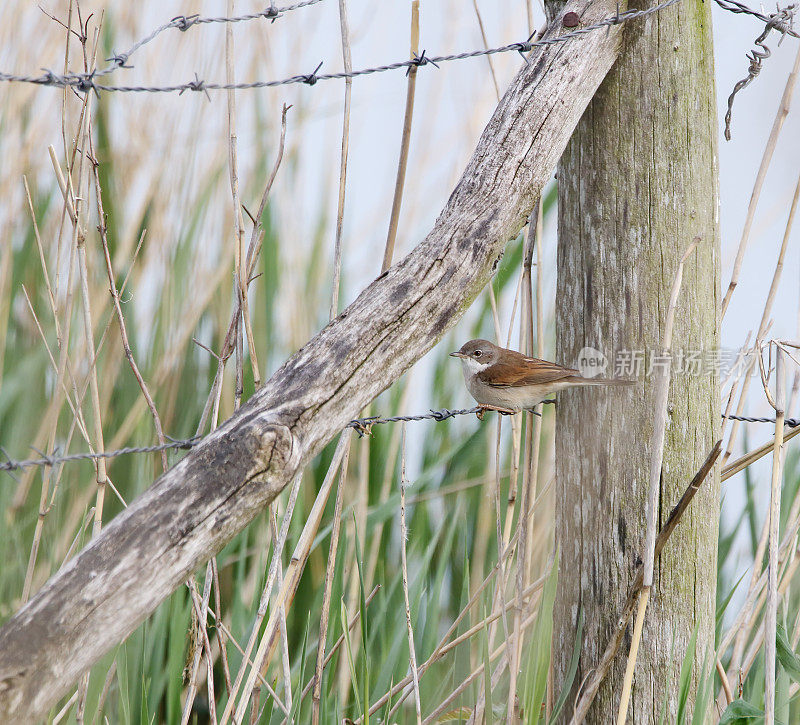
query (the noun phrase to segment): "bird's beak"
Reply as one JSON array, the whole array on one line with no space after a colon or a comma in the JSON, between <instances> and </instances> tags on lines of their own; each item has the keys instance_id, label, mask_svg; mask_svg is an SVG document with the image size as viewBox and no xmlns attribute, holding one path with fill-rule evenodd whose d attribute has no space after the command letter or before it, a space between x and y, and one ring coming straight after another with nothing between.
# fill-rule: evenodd
<instances>
[{"instance_id":1,"label":"bird's beak","mask_svg":"<svg viewBox=\"0 0 800 725\"><path fill-rule=\"evenodd\" d=\"M458 351L455 352L451 352L450 355L452 357L463 358L468 357L462 353Z\"/></svg>"}]
</instances>

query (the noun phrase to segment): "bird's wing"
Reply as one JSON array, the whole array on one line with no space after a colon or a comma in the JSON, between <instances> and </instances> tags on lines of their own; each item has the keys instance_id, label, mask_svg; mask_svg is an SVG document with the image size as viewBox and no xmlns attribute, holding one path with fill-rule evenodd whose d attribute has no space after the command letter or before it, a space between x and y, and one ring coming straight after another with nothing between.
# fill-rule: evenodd
<instances>
[{"instance_id":1,"label":"bird's wing","mask_svg":"<svg viewBox=\"0 0 800 725\"><path fill-rule=\"evenodd\" d=\"M513 387L533 385L542 385L581 375L578 371L550 362L534 358L529 358L516 352L514 356L509 362L497 363L478 373L478 378L482 383L495 387Z\"/></svg>"}]
</instances>

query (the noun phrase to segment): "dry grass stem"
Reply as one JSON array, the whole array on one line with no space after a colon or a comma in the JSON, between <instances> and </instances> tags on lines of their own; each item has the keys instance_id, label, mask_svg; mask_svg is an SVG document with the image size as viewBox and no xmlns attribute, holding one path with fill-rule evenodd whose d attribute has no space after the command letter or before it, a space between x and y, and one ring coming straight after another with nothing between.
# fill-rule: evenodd
<instances>
[{"instance_id":1,"label":"dry grass stem","mask_svg":"<svg viewBox=\"0 0 800 725\"><path fill-rule=\"evenodd\" d=\"M268 607L271 594L290 524L302 478L298 476L293 483L286 509L277 541L273 549L273 554L268 573L266 583L263 590L249 639L243 654L243 663L238 672L229 694L228 704L223 715L223 722L228 715L247 670L246 665L250 666L252 670L257 670L250 657Z\"/></svg>"},{"instance_id":2,"label":"dry grass stem","mask_svg":"<svg viewBox=\"0 0 800 725\"><path fill-rule=\"evenodd\" d=\"M700 240L696 238L689 246L679 263L673 283L667 310L661 346L661 353L667 364L660 367L656 377L655 406L655 423L650 447L651 451L648 494L646 509L646 534L644 546L643 582L627 666L624 678L617 719L618 725L625 723L640 639L651 588L653 583L653 571L656 554L655 545L658 528L658 498L660 485L667 417L668 413L667 406L670 380L671 350L675 313L682 283L684 264L695 250Z\"/></svg>"},{"instance_id":3,"label":"dry grass stem","mask_svg":"<svg viewBox=\"0 0 800 725\"><path fill-rule=\"evenodd\" d=\"M325 669L341 646L344 642L344 634L341 634L327 654L323 662L322 668ZM306 684L300 695L301 701L311 692L316 680L316 671ZM360 610L355 612L348 622L348 632L352 632L361 617ZM365 607L369 605L377 593L381 585L376 585L365 599ZM286 725L286 720L283 724Z\"/></svg>"},{"instance_id":4,"label":"dry grass stem","mask_svg":"<svg viewBox=\"0 0 800 725\"><path fill-rule=\"evenodd\" d=\"M313 679L312 710L312 724L317 725L320 715L320 701L323 675L325 662L327 634L330 610L331 593L335 569L341 526L343 495L348 463L349 446L343 458L336 496L331 534L331 538L325 575L322 606L315 673Z\"/></svg>"},{"instance_id":5,"label":"dry grass stem","mask_svg":"<svg viewBox=\"0 0 800 725\"><path fill-rule=\"evenodd\" d=\"M595 669L584 683L570 721L570 725L578 725L584 721L601 684L612 665L617 652L621 644L631 616L638 600L639 592L642 586L644 570L640 566L630 589L623 609L617 621L617 625ZM673 509L659 533L654 546L656 560L697 492L714 466L721 453L721 439L715 445Z\"/></svg>"},{"instance_id":6,"label":"dry grass stem","mask_svg":"<svg viewBox=\"0 0 800 725\"><path fill-rule=\"evenodd\" d=\"M489 46L483 20L476 0L473 0L473 6L478 24L483 45L486 50ZM487 55L486 58L490 72L496 97L499 103L500 97L499 87L492 57L491 55Z\"/></svg>"},{"instance_id":7,"label":"dry grass stem","mask_svg":"<svg viewBox=\"0 0 800 725\"><path fill-rule=\"evenodd\" d=\"M329 319L334 319L338 313L342 256L342 239L349 144L350 113L352 90L352 77L346 77L345 84L340 169L333 271L332 286L332 297L329 315ZM346 0L339 0L339 14L344 71L349 74L352 70L352 63L349 24L347 14Z\"/></svg>"},{"instance_id":8,"label":"dry grass stem","mask_svg":"<svg viewBox=\"0 0 800 725\"><path fill-rule=\"evenodd\" d=\"M352 440L351 432L347 431L341 435L327 476L318 494L294 551L291 562L286 571L286 577L275 601L254 659L256 667L251 668L234 715L235 722L242 722L259 672L267 666L271 655L274 650L276 628L278 615L282 607L289 606L293 597L318 528L339 466ZM224 725L231 716L236 694L234 690L220 722Z\"/></svg>"},{"instance_id":9,"label":"dry grass stem","mask_svg":"<svg viewBox=\"0 0 800 725\"><path fill-rule=\"evenodd\" d=\"M406 546L408 536L405 513L406 469L405 444L405 424L403 424L403 439L401 461L401 482L400 487L401 497L400 501L401 551L401 559L402 579L408 640L410 665L415 703L417 724L421 725L421 706L417 666L414 642L414 638L408 589L408 572Z\"/></svg>"},{"instance_id":10,"label":"dry grass stem","mask_svg":"<svg viewBox=\"0 0 800 725\"><path fill-rule=\"evenodd\" d=\"M451 692L445 700L423 721L423 725L430 725L437 722L439 717L462 692L484 672L484 664L481 664L461 682L457 688ZM505 652L505 644L502 644L491 653L489 659L490 663L494 661ZM536 612L525 620L522 625L523 631L536 621ZM476 714L473 711L473 719Z\"/></svg>"},{"instance_id":11,"label":"dry grass stem","mask_svg":"<svg viewBox=\"0 0 800 725\"><path fill-rule=\"evenodd\" d=\"M411 66L408 71L407 92L400 152L389 226L382 265L381 272L388 270L392 263L403 195L408 158L414 106L417 71L417 66ZM419 0L411 0L411 24L410 55L412 59L419 55Z\"/></svg>"},{"instance_id":12,"label":"dry grass stem","mask_svg":"<svg viewBox=\"0 0 800 725\"><path fill-rule=\"evenodd\" d=\"M782 453L786 394L785 386L784 351L781 346L776 346L775 389L776 415L769 513L769 549L767 599L765 617L765 723L773 723L775 716L775 683L778 588L778 561L782 468Z\"/></svg>"},{"instance_id":13,"label":"dry grass stem","mask_svg":"<svg viewBox=\"0 0 800 725\"><path fill-rule=\"evenodd\" d=\"M165 444L166 442L160 417L158 413L152 396L135 360L130 344L126 325L120 302L120 295L117 288L107 238L106 216L103 206L99 172L99 163L95 160L92 165L97 211L100 222L98 227L103 250L109 284L109 288L117 318L124 354L138 383L153 419L154 427L159 444ZM163 472L167 470L168 466L166 451L162 450L160 454ZM94 149L93 137L89 136L89 142L93 160L97 158Z\"/></svg>"},{"instance_id":14,"label":"dry grass stem","mask_svg":"<svg viewBox=\"0 0 800 725\"><path fill-rule=\"evenodd\" d=\"M503 562L508 559L513 552L513 547L517 540L518 533L515 533L505 551L495 564L487 576L473 592L469 600L455 619L430 656L418 669L420 678L431 665L449 652L452 648L483 630L486 625L494 622L501 616L501 612L494 612L463 634L451 641L450 639L485 590L495 579L502 566ZM394 685L387 693L372 704L369 711L370 716L374 714L392 698L405 690L411 682L410 675ZM532 593L542 586L544 581L544 576L528 588L527 592ZM506 606L511 607L517 602L516 597L513 601L507 602ZM536 508L537 501L529 512L529 516L533 514ZM405 695L410 694L410 690L406 690ZM395 706L400 706L398 701ZM357 720L356 725L361 721Z\"/></svg>"},{"instance_id":15,"label":"dry grass stem","mask_svg":"<svg viewBox=\"0 0 800 725\"><path fill-rule=\"evenodd\" d=\"M731 297L737 285L757 206L763 186L777 143L784 122L790 110L792 97L800 65L800 48L795 58L794 66L787 79L782 98L764 151L751 196L743 229L733 268L729 285L722 302L721 313L721 319L725 316Z\"/></svg>"}]
</instances>

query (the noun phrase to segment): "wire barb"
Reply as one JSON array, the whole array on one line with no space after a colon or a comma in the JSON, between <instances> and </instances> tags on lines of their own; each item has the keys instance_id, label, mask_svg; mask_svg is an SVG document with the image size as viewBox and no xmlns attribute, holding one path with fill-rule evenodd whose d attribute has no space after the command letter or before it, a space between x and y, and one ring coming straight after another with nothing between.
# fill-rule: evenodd
<instances>
[{"instance_id":1,"label":"wire barb","mask_svg":"<svg viewBox=\"0 0 800 725\"><path fill-rule=\"evenodd\" d=\"M792 28L795 6L794 4L782 9L779 8L775 14L769 16L766 20L766 27L760 36L753 42L763 50L753 49L746 57L749 61L748 75L736 83L728 99L727 111L725 117L725 139L731 141L731 124L733 103L736 95L753 81L760 73L763 61L771 56L771 51L764 42L771 31L776 30L782 34L781 41ZM744 10L732 10L732 12L747 12ZM750 15L758 16L755 12L749 11ZM726 3L733 0L721 0ZM724 6L717 0L720 5Z\"/></svg>"},{"instance_id":2,"label":"wire barb","mask_svg":"<svg viewBox=\"0 0 800 725\"><path fill-rule=\"evenodd\" d=\"M318 79L317 74L323 64L322 60L311 74L307 75L300 76L304 84L311 86L315 85Z\"/></svg>"},{"instance_id":3,"label":"wire barb","mask_svg":"<svg viewBox=\"0 0 800 725\"><path fill-rule=\"evenodd\" d=\"M182 32L185 32L194 25L198 23L200 17L198 13L190 16L177 16L172 19L171 24Z\"/></svg>"},{"instance_id":4,"label":"wire barb","mask_svg":"<svg viewBox=\"0 0 800 725\"><path fill-rule=\"evenodd\" d=\"M414 53L414 57L409 61L409 65L406 71L406 77L411 72L412 68L416 68L430 64L434 65L437 69L440 66L432 59L426 57L424 48L420 56Z\"/></svg>"},{"instance_id":5,"label":"wire barb","mask_svg":"<svg viewBox=\"0 0 800 725\"><path fill-rule=\"evenodd\" d=\"M765 15L748 7L748 6L736 0L715 0L716 4L721 8L729 12L737 14L747 14L765 23L769 22L771 16ZM800 34L789 25L785 24L777 24L774 29L796 38L800 38ZM790 12L794 12L798 6L796 2L785 7L784 10Z\"/></svg>"}]
</instances>

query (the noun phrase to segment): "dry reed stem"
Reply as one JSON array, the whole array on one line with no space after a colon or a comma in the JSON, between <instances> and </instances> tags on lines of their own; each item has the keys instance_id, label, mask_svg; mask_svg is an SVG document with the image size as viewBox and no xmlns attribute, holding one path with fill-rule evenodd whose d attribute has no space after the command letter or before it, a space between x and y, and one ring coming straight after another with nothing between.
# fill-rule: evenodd
<instances>
[{"instance_id":1,"label":"dry reed stem","mask_svg":"<svg viewBox=\"0 0 800 725\"><path fill-rule=\"evenodd\" d=\"M390 490L400 449L402 429L400 426L393 426L389 447L389 451L386 462L378 501L384 501L390 496ZM384 522L380 521L375 524L371 538L371 544L365 572L365 581L368 585L373 580L380 552L380 548L384 527ZM406 383L403 388L398 406L398 410L404 410L410 394L410 386ZM416 503L421 497L411 497L411 502ZM407 375L407 380L414 374L412 368Z\"/></svg>"},{"instance_id":2,"label":"dry reed stem","mask_svg":"<svg viewBox=\"0 0 800 725\"><path fill-rule=\"evenodd\" d=\"M721 686L725 695L726 705L730 705L734 698L731 690L729 681L724 666L717 655L715 658L715 666L717 674L719 677L721 682Z\"/></svg>"},{"instance_id":3,"label":"dry reed stem","mask_svg":"<svg viewBox=\"0 0 800 725\"><path fill-rule=\"evenodd\" d=\"M231 642L243 658L243 664L254 666L254 664L246 654L244 649L238 643L229 629L219 617L213 609L209 606L208 613L214 620L217 628L222 631ZM259 683L261 687L264 687L284 714L288 716L290 712L289 708L283 702L264 677L259 672Z\"/></svg>"},{"instance_id":4,"label":"dry reed stem","mask_svg":"<svg viewBox=\"0 0 800 725\"><path fill-rule=\"evenodd\" d=\"M489 49L488 41L482 17L476 0L473 0L473 6L478 24L483 45L485 49ZM497 100L499 103L500 97L499 85L498 83L494 66L493 60L491 55L486 55L485 57L487 61L491 76Z\"/></svg>"},{"instance_id":5,"label":"dry reed stem","mask_svg":"<svg viewBox=\"0 0 800 725\"><path fill-rule=\"evenodd\" d=\"M742 682L745 679L753 665L764 643L764 621L762 620L757 628L754 636L746 654L738 674ZM782 601L800 562L800 553L793 551L784 575L780 577L778 588L778 601ZM747 630L751 632L756 623L752 622ZM762 598L762 602L766 598Z\"/></svg>"},{"instance_id":6,"label":"dry reed stem","mask_svg":"<svg viewBox=\"0 0 800 725\"><path fill-rule=\"evenodd\" d=\"M278 613L283 606L290 605L295 592L317 530L340 463L352 440L352 434L348 431L340 436L328 474L323 482L294 551L290 565L286 572L286 577L275 601L254 659L256 666L251 668L233 718L238 723L242 722L258 673L267 666L273 649ZM234 692L222 716L221 724L224 725L231 716L235 699Z\"/></svg>"},{"instance_id":7,"label":"dry reed stem","mask_svg":"<svg viewBox=\"0 0 800 725\"><path fill-rule=\"evenodd\" d=\"M430 656L418 669L420 676L435 662L446 654L458 644L464 641L483 629L486 624L491 624L500 617L500 612L494 612L463 634L450 642L450 638L477 601L482 593L495 578L501 567L502 562L508 558L513 550L513 546L519 533L515 533L505 551L489 573L475 590L467 603L455 619ZM408 675L370 706L369 714L373 715L388 701L406 688L411 683L411 679ZM528 591L532 593L543 584L545 577L543 577L529 587ZM539 497L527 514L532 516L541 499ZM516 602L516 598L510 602L506 606L511 606ZM546 493L548 486L541 493ZM355 724L361 723L360 718ZM401 699L396 705L405 697L401 695Z\"/></svg>"},{"instance_id":8,"label":"dry reed stem","mask_svg":"<svg viewBox=\"0 0 800 725\"><path fill-rule=\"evenodd\" d=\"M206 654L208 698L211 720L216 725L215 700L213 680L213 656L206 625L213 578L210 560L206 568L203 594L201 600L198 594L194 577L189 580L188 584L195 616L197 620L197 631L200 637L192 639L193 659L188 688L181 721L181 725L187 725L192 713L192 707L197 691L197 678L204 650Z\"/></svg>"},{"instance_id":9,"label":"dry reed stem","mask_svg":"<svg viewBox=\"0 0 800 725\"><path fill-rule=\"evenodd\" d=\"M635 666L637 658L644 618L649 601L651 589L651 585L643 585L639 593L638 605L633 634L620 699L617 721L617 725L624 725L627 717L627 709L630 697Z\"/></svg>"},{"instance_id":10,"label":"dry reed stem","mask_svg":"<svg viewBox=\"0 0 800 725\"><path fill-rule=\"evenodd\" d=\"M392 263L402 201L408 158L415 97L417 66L411 66L408 71L407 91L399 161L398 165L388 233L381 270L382 273L388 270ZM419 50L419 0L411 0L411 23L410 54L411 58L417 57Z\"/></svg>"},{"instance_id":11,"label":"dry reed stem","mask_svg":"<svg viewBox=\"0 0 800 725\"><path fill-rule=\"evenodd\" d=\"M349 447L343 459L336 496L331 534L331 539L325 575L322 605L315 672L313 679L312 710L312 723L315 725L319 724L322 681L325 660L327 635L331 594L340 535L344 485L347 471Z\"/></svg>"},{"instance_id":12,"label":"dry reed stem","mask_svg":"<svg viewBox=\"0 0 800 725\"><path fill-rule=\"evenodd\" d=\"M776 415L769 513L769 549L767 597L765 617L765 723L770 725L774 722L775 712L775 682L778 587L778 560L782 467L782 454L786 394L785 385L784 352L782 346L776 345L775 389ZM800 62L800 52L798 58Z\"/></svg>"},{"instance_id":13,"label":"dry reed stem","mask_svg":"<svg viewBox=\"0 0 800 725\"><path fill-rule=\"evenodd\" d=\"M52 721L52 725L58 725L64 718L75 703L78 697L78 691L76 690L67 701L61 709L55 716Z\"/></svg>"},{"instance_id":14,"label":"dry reed stem","mask_svg":"<svg viewBox=\"0 0 800 725\"><path fill-rule=\"evenodd\" d=\"M246 648L243 654L243 662L238 672L229 694L227 711L231 707L239 690L243 678L246 672L246 665L250 665L252 669L257 669L250 658L262 622L266 614L280 559L288 532L290 522L294 509L302 476L298 476L295 480L290 493L279 534L278 541L273 549L273 554L267 577L267 581L263 589L259 605ZM227 715L223 714L223 721Z\"/></svg>"},{"instance_id":15,"label":"dry reed stem","mask_svg":"<svg viewBox=\"0 0 800 725\"><path fill-rule=\"evenodd\" d=\"M92 720L91 725L95 725L97 719L101 714L103 709L114 678L116 675L117 669L116 658L108 668L104 682Z\"/></svg>"},{"instance_id":16,"label":"dry reed stem","mask_svg":"<svg viewBox=\"0 0 800 725\"><path fill-rule=\"evenodd\" d=\"M226 646L226 635L223 627L219 621L216 627L217 641L221 657L221 661L226 688L226 693L230 695L232 684ZM217 561L215 556L210 561L212 566L212 570L215 599L215 610L220 613L220 619L222 610L220 588Z\"/></svg>"},{"instance_id":17,"label":"dry reed stem","mask_svg":"<svg viewBox=\"0 0 800 725\"><path fill-rule=\"evenodd\" d=\"M721 479L723 482L772 451L774 447L774 437L773 440L768 442L756 449L747 453L724 468L721 473ZM792 430L783 436L784 443L800 433L800 426Z\"/></svg>"},{"instance_id":18,"label":"dry reed stem","mask_svg":"<svg viewBox=\"0 0 800 725\"><path fill-rule=\"evenodd\" d=\"M224 370L225 366L235 347L237 330L242 308L242 299L237 294L237 302L231 316L227 332L219 355L216 375L207 399L203 414L196 430L197 435L201 434L208 422L209 414L212 419L212 429L216 427L221 396ZM262 196L247 252L247 276L248 284L253 278L253 273L261 246L262 225L261 218L283 158L285 148L286 128L286 116L290 106L283 105L281 120L281 132L276 160ZM254 376L258 375L254 368ZM200 311L206 306L202 305Z\"/></svg>"},{"instance_id":19,"label":"dry reed stem","mask_svg":"<svg viewBox=\"0 0 800 725\"><path fill-rule=\"evenodd\" d=\"M91 161L95 190L95 199L99 222L98 228L104 256L109 284L109 288L117 318L124 353L134 375L153 418L154 426L158 442L162 445L166 443L162 424L153 399L135 360L131 349L124 316L121 308L120 297L116 284L108 243L105 211L103 205L99 174L99 164L96 160L92 135L88 138L93 160ZM166 451L162 450L160 455L163 472L167 472L168 466Z\"/></svg>"},{"instance_id":20,"label":"dry reed stem","mask_svg":"<svg viewBox=\"0 0 800 725\"><path fill-rule=\"evenodd\" d=\"M748 208L747 214L733 267L730 283L723 299L720 318L724 318L733 292L737 285L745 251L748 243L757 205L760 197L766 175L772 159L783 124L790 110L792 97L800 65L800 48L795 59L794 65L787 79L780 105L776 114L770 134L762 156L761 163L757 174Z\"/></svg>"},{"instance_id":21,"label":"dry reed stem","mask_svg":"<svg viewBox=\"0 0 800 725\"><path fill-rule=\"evenodd\" d=\"M325 657L323 664L323 670L330 662L344 641L344 632L339 637ZM316 672L306 684L300 695L300 702L312 691L315 683ZM354 613L348 624L348 631L351 632L358 622L360 618L360 609ZM369 606L372 600L380 588L380 585L376 585L365 599L365 606ZM286 719L283 724L286 725Z\"/></svg>"},{"instance_id":22,"label":"dry reed stem","mask_svg":"<svg viewBox=\"0 0 800 725\"><path fill-rule=\"evenodd\" d=\"M521 284L523 297L520 321L520 336L521 348L529 357L533 357L533 306L531 273L533 256L538 234L538 221L541 211L541 200L535 206L529 218L523 253L523 269L521 277ZM534 478L533 467L533 439L541 431L540 416L535 416L530 410L524 414L526 418L523 460L523 474L521 512L527 512L531 494L531 485ZM514 609L513 636L513 660L509 669L509 683L507 703L507 714L510 718L514 710L517 677L521 655L522 639L520 632L521 609L519 605ZM517 554L516 588L518 602L524 587L525 579L528 574L527 558L528 550L528 516L520 515L518 523L520 533ZM537 418L538 430L533 430L533 418ZM537 324L540 310L537 297ZM542 412L540 404L537 412ZM541 347L541 334L538 340Z\"/></svg>"},{"instance_id":23,"label":"dry reed stem","mask_svg":"<svg viewBox=\"0 0 800 725\"><path fill-rule=\"evenodd\" d=\"M244 319L247 314L247 298L248 276L246 268L244 245L244 229L239 192L238 157L238 140L236 128L236 109L235 90L229 88L226 93L227 101L228 147L229 177L233 206L234 236L234 263L235 293L242 318L237 317L235 356L236 382L234 401L234 410L239 409L243 392L243 335ZM228 22L225 27L225 58L226 82L232 85L235 81L233 58L234 50L233 25ZM227 0L227 13L229 17L234 15L234 0ZM251 351L255 351L255 341L249 337L248 341ZM258 378L257 368L254 364L254 376Z\"/></svg>"},{"instance_id":24,"label":"dry reed stem","mask_svg":"<svg viewBox=\"0 0 800 725\"><path fill-rule=\"evenodd\" d=\"M642 585L631 647L622 687L617 718L617 725L623 725L628 715L628 705L639 646L645 614L650 597L650 590L653 585L653 570L656 554L655 550L656 536L658 529L658 493L661 480L661 467L664 457L664 438L667 427L667 399L669 395L669 385L672 349L672 333L675 323L675 313L683 279L683 266L697 247L700 240L697 236L680 259L672 286L664 329L664 334L661 340L661 351L667 362L665 368L660 368L656 383L655 422L650 443L651 454L650 461L650 478L645 513L647 524L644 547L644 557Z\"/></svg>"},{"instance_id":25,"label":"dry reed stem","mask_svg":"<svg viewBox=\"0 0 800 725\"><path fill-rule=\"evenodd\" d=\"M595 669L584 683L580 697L577 701L569 725L579 725L583 722L604 678L611 667L624 635L636 604L643 581L643 568L639 567L614 631ZM715 445L673 509L659 533L654 546L655 558L657 558L697 492L714 466L721 453L721 439Z\"/></svg>"},{"instance_id":26,"label":"dry reed stem","mask_svg":"<svg viewBox=\"0 0 800 725\"><path fill-rule=\"evenodd\" d=\"M68 284L68 290L64 313L63 338L59 339L60 351L54 399L43 422L42 430L49 426L50 431L47 443L47 452L50 456L54 452L58 417L63 404L62 390L66 390L65 378L68 365L69 338L71 330L73 296L72 292L74 267L77 245L77 220L67 185L56 157L54 148L50 146L48 151L64 201L64 210L71 210L70 219L76 220L73 224L73 242L70 246ZM35 567L44 523L43 516L39 515L34 533L21 599L22 604L27 603L31 592ZM32 469L22 480L15 493L15 499L12 508L17 509L21 507L34 474ZM48 467L43 473L40 509L40 514L44 507L49 493L52 468ZM82 135L83 125L88 114L88 93L82 105L79 126L74 142L76 147Z\"/></svg>"},{"instance_id":27,"label":"dry reed stem","mask_svg":"<svg viewBox=\"0 0 800 725\"><path fill-rule=\"evenodd\" d=\"M352 77L346 77L345 84L340 169L334 257L332 289L332 296L329 315L329 319L333 320L338 313L342 255L342 239L349 143L349 133L352 86ZM347 15L346 0L339 0L339 14L344 71L349 74L352 70L352 64L349 25Z\"/></svg>"},{"instance_id":28,"label":"dry reed stem","mask_svg":"<svg viewBox=\"0 0 800 725\"><path fill-rule=\"evenodd\" d=\"M85 188L88 194L88 180L84 173L88 140L91 135L91 109L87 92L82 120L77 138L83 151L80 156L77 175L77 197L74 193L71 173L67 178L69 193L66 198L71 198L75 214L73 221L73 236L72 243L77 246L77 256L82 303L84 330L87 360L92 361L89 371L90 399L92 405L94 434L96 450L103 451L105 447L103 438L101 406L97 376L97 367L93 335L94 328L90 301L88 268L86 256L86 230L81 225L81 218L88 213L87 204L80 204ZM107 479L105 459L97 459L95 463L97 489L94 520L92 530L92 538L98 536L101 530L105 494ZM83 721L90 675L88 671L80 680L78 687L78 700L76 708L76 721L81 725ZM99 36L99 23L94 32L94 46L90 60L87 54L85 34L80 38L84 59L84 69L94 68Z\"/></svg>"},{"instance_id":29,"label":"dry reed stem","mask_svg":"<svg viewBox=\"0 0 800 725\"><path fill-rule=\"evenodd\" d=\"M30 190L28 184L27 177L23 175L23 183L27 202L37 247L39 253L40 263L51 309L55 323L56 337L60 339L60 332L57 313L57 307L49 276L43 247ZM11 253L12 245L7 245L7 253ZM0 375L2 375L2 358L0 358ZM5 267L8 272L11 268Z\"/></svg>"},{"instance_id":30,"label":"dry reed stem","mask_svg":"<svg viewBox=\"0 0 800 725\"><path fill-rule=\"evenodd\" d=\"M286 705L288 709L292 710L291 669L288 648L288 636L286 622L286 607L282 606L279 613L279 633L282 645L281 652L281 663L283 670L283 681ZM277 532L276 513L273 506L268 513L270 533L274 548L277 544ZM277 557L277 575L276 582L279 589L283 586L283 566L280 557ZM253 694L253 704L251 708L251 720L258 711L256 695L260 686L257 684Z\"/></svg>"},{"instance_id":31,"label":"dry reed stem","mask_svg":"<svg viewBox=\"0 0 800 725\"><path fill-rule=\"evenodd\" d=\"M423 725L431 725L436 722L440 716L461 693L466 690L473 681L483 673L485 665L481 664L453 691L449 694L445 700L423 721ZM503 653L506 645L502 644L491 653L489 657L489 662L492 662ZM522 627L523 631L536 621L536 613L534 613L524 621Z\"/></svg>"},{"instance_id":32,"label":"dry reed stem","mask_svg":"<svg viewBox=\"0 0 800 725\"><path fill-rule=\"evenodd\" d=\"M643 624L653 582L653 572L656 553L655 546L658 528L658 500L665 439L671 362L671 350L675 313L682 282L684 265L699 243L700 239L696 237L689 246L678 264L671 291L662 338L661 351L667 362L665 366L659 370L656 382L654 428L650 446L651 450L648 496L646 507L646 534L643 553L643 583L618 711L617 724L622 725L626 722L628 705Z\"/></svg>"},{"instance_id":33,"label":"dry reed stem","mask_svg":"<svg viewBox=\"0 0 800 725\"><path fill-rule=\"evenodd\" d=\"M417 665L414 642L414 633L412 623L408 587L408 572L406 546L408 535L405 514L406 470L405 439L405 424L403 424L402 441L400 497L401 557L402 581L408 639L410 665L415 702L417 724L421 725L421 705Z\"/></svg>"}]
</instances>

